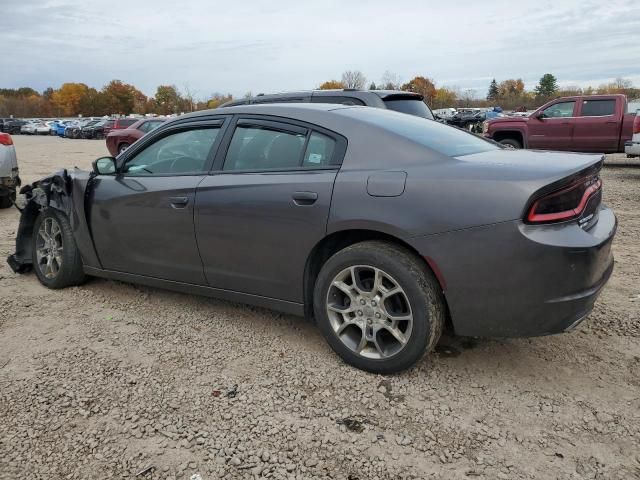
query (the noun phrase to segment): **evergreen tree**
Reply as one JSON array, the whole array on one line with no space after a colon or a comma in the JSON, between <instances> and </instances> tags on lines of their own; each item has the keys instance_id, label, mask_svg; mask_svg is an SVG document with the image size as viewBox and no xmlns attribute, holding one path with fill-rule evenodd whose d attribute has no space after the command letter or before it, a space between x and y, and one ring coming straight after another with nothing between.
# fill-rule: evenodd
<instances>
[{"instance_id":1,"label":"evergreen tree","mask_svg":"<svg viewBox=\"0 0 640 480\"><path fill-rule=\"evenodd\" d=\"M555 94L558 90L558 86L556 77L549 73L545 73L541 78L538 85L536 86L535 91L536 95L542 97L549 97Z\"/></svg>"},{"instance_id":2,"label":"evergreen tree","mask_svg":"<svg viewBox=\"0 0 640 480\"><path fill-rule=\"evenodd\" d=\"M376 90L377 88L375 82L372 82L369 87L369 90Z\"/></svg>"},{"instance_id":3,"label":"evergreen tree","mask_svg":"<svg viewBox=\"0 0 640 480\"><path fill-rule=\"evenodd\" d=\"M490 85L487 96L487 100L495 100L498 98L499 94L498 85L496 79L494 78L490 84Z\"/></svg>"}]
</instances>

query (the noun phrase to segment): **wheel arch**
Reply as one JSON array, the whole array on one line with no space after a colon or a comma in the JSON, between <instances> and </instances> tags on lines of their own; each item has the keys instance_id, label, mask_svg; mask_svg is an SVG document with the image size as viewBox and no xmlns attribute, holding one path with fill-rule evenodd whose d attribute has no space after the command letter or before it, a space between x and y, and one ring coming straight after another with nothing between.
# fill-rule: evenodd
<instances>
[{"instance_id":1,"label":"wheel arch","mask_svg":"<svg viewBox=\"0 0 640 480\"><path fill-rule=\"evenodd\" d=\"M446 309L446 327L452 327L448 307L444 282L436 265L432 259L423 257L413 246L400 238L391 234L375 230L361 228L359 229L349 229L336 231L326 236L316 244L309 254L306 261L303 280L304 310L306 318L313 319L313 294L317 277L324 263L333 255L339 251L351 245L365 241L378 240L394 244L402 247L411 252L414 256L423 261L424 266L433 274L442 291Z\"/></svg>"},{"instance_id":2,"label":"wheel arch","mask_svg":"<svg viewBox=\"0 0 640 480\"><path fill-rule=\"evenodd\" d=\"M510 130L502 130L496 131L493 135L492 139L497 142L506 139L513 139L519 141L523 148L526 148L525 135L521 130L515 129Z\"/></svg>"}]
</instances>

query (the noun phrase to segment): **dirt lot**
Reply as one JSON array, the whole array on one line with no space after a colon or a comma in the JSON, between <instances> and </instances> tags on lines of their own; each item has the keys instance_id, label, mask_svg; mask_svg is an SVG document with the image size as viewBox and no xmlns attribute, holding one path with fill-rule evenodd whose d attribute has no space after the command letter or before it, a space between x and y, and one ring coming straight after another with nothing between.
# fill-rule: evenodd
<instances>
[{"instance_id":1,"label":"dirt lot","mask_svg":"<svg viewBox=\"0 0 640 480\"><path fill-rule=\"evenodd\" d=\"M620 224L615 243L616 269L590 318L574 332L552 337L516 340L481 340L444 337L435 353L409 372L384 378L346 367L329 349L314 326L300 319L242 305L96 279L79 288L51 292L40 286L34 274L14 275L3 261L12 251L19 213L14 209L0 211L0 478L135 478L148 478L336 478L356 480L398 478L482 478L625 479L640 477L640 168L604 168L605 201L615 208ZM15 139L23 180L30 182L63 166L88 168L92 159L107 153L103 142L19 136Z\"/></svg>"}]
</instances>

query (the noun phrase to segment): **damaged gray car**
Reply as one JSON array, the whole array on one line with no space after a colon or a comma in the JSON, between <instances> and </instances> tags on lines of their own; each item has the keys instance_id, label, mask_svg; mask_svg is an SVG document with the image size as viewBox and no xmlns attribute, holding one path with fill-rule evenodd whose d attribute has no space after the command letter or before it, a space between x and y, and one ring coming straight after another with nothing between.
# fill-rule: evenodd
<instances>
[{"instance_id":1,"label":"damaged gray car","mask_svg":"<svg viewBox=\"0 0 640 480\"><path fill-rule=\"evenodd\" d=\"M189 114L166 123L118 156L96 159L92 172L62 171L21 189L26 198L10 265L17 273L33 269L44 286L58 288L80 284L90 275L243 302L313 318L332 348L349 364L372 372L391 373L411 366L435 345L446 324L459 335L510 337L552 334L570 330L587 316L613 269L612 242L616 229L616 215L602 203L601 155L509 150L466 132L425 119L386 110L355 106L274 104L232 107Z\"/></svg>"}]
</instances>

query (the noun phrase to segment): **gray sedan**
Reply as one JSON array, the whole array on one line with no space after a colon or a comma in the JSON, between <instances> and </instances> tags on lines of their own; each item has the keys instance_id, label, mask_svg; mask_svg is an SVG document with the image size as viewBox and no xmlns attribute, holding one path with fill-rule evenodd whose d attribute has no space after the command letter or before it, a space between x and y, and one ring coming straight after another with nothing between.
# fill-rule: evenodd
<instances>
[{"instance_id":1,"label":"gray sedan","mask_svg":"<svg viewBox=\"0 0 640 480\"><path fill-rule=\"evenodd\" d=\"M465 336L528 336L558 333L575 327L589 312L614 267L611 246L617 223L613 212L602 203L601 155L508 150L469 133L425 119L386 110L355 106L275 104L224 108L187 115L168 122L118 156L96 159L93 172L59 172L22 189L27 199L10 265L20 273L33 268L39 280L50 289L79 284L91 275L243 302L313 318L335 352L351 365L373 372L390 373L410 367L435 346L445 325Z\"/></svg>"}]
</instances>

